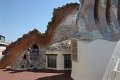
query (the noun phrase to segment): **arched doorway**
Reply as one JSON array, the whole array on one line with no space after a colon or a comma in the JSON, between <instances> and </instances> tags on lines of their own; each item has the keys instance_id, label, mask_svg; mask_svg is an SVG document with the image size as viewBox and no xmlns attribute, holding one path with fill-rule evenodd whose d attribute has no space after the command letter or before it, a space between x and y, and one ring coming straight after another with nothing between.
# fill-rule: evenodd
<instances>
[{"instance_id":1,"label":"arched doorway","mask_svg":"<svg viewBox=\"0 0 120 80\"><path fill-rule=\"evenodd\" d=\"M30 55L30 59L29 68L32 69L37 69L38 65L39 57L39 49L37 45L35 43L31 48Z\"/></svg>"}]
</instances>

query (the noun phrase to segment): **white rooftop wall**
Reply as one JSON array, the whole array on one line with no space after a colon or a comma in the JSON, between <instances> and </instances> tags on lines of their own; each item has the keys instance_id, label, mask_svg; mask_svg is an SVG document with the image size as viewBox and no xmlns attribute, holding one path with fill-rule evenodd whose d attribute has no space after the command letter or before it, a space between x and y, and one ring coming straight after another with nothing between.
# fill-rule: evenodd
<instances>
[{"instance_id":1,"label":"white rooftop wall","mask_svg":"<svg viewBox=\"0 0 120 80\"><path fill-rule=\"evenodd\" d=\"M106 71L110 62L111 58L117 56L117 58L119 53L116 52L120 52L119 49L120 51L120 49L116 48L116 44L119 48L120 46L120 45L117 45L116 42L112 42L103 40L95 40L95 41L88 43L84 43L80 41L78 41L78 46L77 44L78 50L78 60L77 62L75 61L72 62L72 73L71 75L74 80L102 80L104 76L106 73ZM120 42L117 43L120 44Z\"/></svg>"},{"instance_id":2,"label":"white rooftop wall","mask_svg":"<svg viewBox=\"0 0 120 80\"><path fill-rule=\"evenodd\" d=\"M120 58L120 41L118 41L115 49L113 54L113 58Z\"/></svg>"}]
</instances>

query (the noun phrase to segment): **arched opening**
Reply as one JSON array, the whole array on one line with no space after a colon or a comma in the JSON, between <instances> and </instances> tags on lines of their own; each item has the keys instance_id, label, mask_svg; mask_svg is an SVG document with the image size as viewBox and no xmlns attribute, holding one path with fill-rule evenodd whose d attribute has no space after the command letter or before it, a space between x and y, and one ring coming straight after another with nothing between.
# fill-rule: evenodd
<instances>
[{"instance_id":1,"label":"arched opening","mask_svg":"<svg viewBox=\"0 0 120 80\"><path fill-rule=\"evenodd\" d=\"M31 49L30 56L30 60L33 61L37 61L35 60L39 59L39 49L37 45L35 44L34 44Z\"/></svg>"},{"instance_id":2,"label":"arched opening","mask_svg":"<svg viewBox=\"0 0 120 80\"><path fill-rule=\"evenodd\" d=\"M35 43L32 47L32 49L38 49L38 47Z\"/></svg>"},{"instance_id":3,"label":"arched opening","mask_svg":"<svg viewBox=\"0 0 120 80\"><path fill-rule=\"evenodd\" d=\"M33 69L37 69L39 58L39 49L37 45L35 44L31 47L30 56L30 63L29 67Z\"/></svg>"}]
</instances>

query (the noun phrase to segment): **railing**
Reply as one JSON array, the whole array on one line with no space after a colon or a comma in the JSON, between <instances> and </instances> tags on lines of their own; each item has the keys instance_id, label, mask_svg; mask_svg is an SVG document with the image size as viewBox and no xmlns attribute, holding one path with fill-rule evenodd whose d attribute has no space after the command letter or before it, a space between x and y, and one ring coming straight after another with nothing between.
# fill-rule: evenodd
<instances>
[{"instance_id":1,"label":"railing","mask_svg":"<svg viewBox=\"0 0 120 80\"><path fill-rule=\"evenodd\" d=\"M120 57L119 59L118 57L117 62L113 71L112 76L112 80L120 80L120 73L119 69Z\"/></svg>"},{"instance_id":2,"label":"railing","mask_svg":"<svg viewBox=\"0 0 120 80\"><path fill-rule=\"evenodd\" d=\"M107 76L107 79L104 80L120 80L120 58L113 58L111 62L110 68Z\"/></svg>"}]
</instances>

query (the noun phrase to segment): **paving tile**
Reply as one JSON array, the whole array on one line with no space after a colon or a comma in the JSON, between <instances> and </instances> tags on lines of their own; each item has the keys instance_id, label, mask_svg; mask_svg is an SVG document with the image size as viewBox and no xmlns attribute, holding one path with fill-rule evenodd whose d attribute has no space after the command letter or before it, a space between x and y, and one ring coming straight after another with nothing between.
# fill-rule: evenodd
<instances>
[{"instance_id":1,"label":"paving tile","mask_svg":"<svg viewBox=\"0 0 120 80\"><path fill-rule=\"evenodd\" d=\"M42 70L30 71L13 71L5 69L0 69L0 80L73 80L70 76L71 71L62 71L50 70L46 69Z\"/></svg>"}]
</instances>

